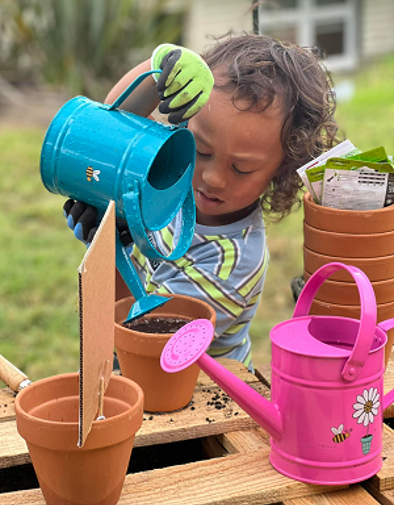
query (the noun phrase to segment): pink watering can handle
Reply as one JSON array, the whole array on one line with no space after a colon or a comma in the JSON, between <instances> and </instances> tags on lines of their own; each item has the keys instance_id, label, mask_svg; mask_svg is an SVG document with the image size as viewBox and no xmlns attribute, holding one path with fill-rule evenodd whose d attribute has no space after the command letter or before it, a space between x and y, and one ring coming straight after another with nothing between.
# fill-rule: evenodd
<instances>
[{"instance_id":1,"label":"pink watering can handle","mask_svg":"<svg viewBox=\"0 0 394 505\"><path fill-rule=\"evenodd\" d=\"M315 296L324 281L335 272L342 269L347 270L352 276L357 286L360 299L361 312L359 329L353 350L341 373L343 378L349 381L355 380L359 374L367 359L374 337L377 319L377 308L375 295L371 284L365 273L356 267L337 262L333 262L323 266L313 274L305 285L299 297L294 311L293 318L301 317L308 315Z\"/></svg>"}]
</instances>

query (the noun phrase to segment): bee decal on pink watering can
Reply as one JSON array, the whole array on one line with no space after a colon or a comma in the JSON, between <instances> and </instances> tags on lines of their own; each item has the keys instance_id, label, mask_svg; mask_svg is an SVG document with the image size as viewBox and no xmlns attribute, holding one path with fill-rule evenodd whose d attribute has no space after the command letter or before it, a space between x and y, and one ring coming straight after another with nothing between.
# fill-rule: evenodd
<instances>
[{"instance_id":1,"label":"bee decal on pink watering can","mask_svg":"<svg viewBox=\"0 0 394 505\"><path fill-rule=\"evenodd\" d=\"M333 442L338 443L342 443L350 437L352 429L348 430L344 430L344 426L342 423L338 428L332 427L331 430L334 435L333 439L332 437Z\"/></svg>"},{"instance_id":2,"label":"bee decal on pink watering can","mask_svg":"<svg viewBox=\"0 0 394 505\"><path fill-rule=\"evenodd\" d=\"M373 435L369 433L369 425L374 423L374 416L378 416L378 411L380 404L379 397L380 399L380 394L376 388L371 387L370 389L364 389L362 395L357 395L357 403L353 404L354 411L353 418L357 419L357 423L365 426L367 430L365 435L361 438L362 452L365 455L370 453L371 446Z\"/></svg>"}]
</instances>

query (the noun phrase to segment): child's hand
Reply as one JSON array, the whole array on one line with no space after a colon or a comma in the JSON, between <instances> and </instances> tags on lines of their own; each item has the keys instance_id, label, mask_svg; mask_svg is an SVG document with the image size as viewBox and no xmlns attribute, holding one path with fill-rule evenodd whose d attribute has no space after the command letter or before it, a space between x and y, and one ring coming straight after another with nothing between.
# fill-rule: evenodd
<instances>
[{"instance_id":1,"label":"child's hand","mask_svg":"<svg viewBox=\"0 0 394 505\"><path fill-rule=\"evenodd\" d=\"M152 69L163 69L161 74L153 74L157 80L157 88L159 97L162 102L159 107L159 111L165 114L169 114L168 121L174 124L177 124L187 120L193 116L204 106L208 99L214 84L214 78L208 66L199 55L187 49L170 44L164 44L159 46L154 50L151 61Z\"/></svg>"},{"instance_id":2,"label":"child's hand","mask_svg":"<svg viewBox=\"0 0 394 505\"><path fill-rule=\"evenodd\" d=\"M76 201L69 199L64 203L63 210L69 228L74 231L75 237L86 245L90 245L97 230L97 209L80 201Z\"/></svg>"},{"instance_id":3,"label":"child's hand","mask_svg":"<svg viewBox=\"0 0 394 505\"><path fill-rule=\"evenodd\" d=\"M80 201L76 201L69 199L64 204L63 209L69 228L73 230L75 237L86 245L89 246L93 239L98 227L97 220L97 209ZM116 217L116 226L119 233L122 244L127 248L133 246L133 241L126 220L118 217Z\"/></svg>"}]
</instances>

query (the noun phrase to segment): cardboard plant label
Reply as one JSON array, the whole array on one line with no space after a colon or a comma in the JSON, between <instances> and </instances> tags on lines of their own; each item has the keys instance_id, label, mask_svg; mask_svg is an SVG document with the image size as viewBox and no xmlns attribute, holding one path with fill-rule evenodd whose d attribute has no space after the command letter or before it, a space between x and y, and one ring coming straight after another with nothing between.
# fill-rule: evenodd
<instances>
[{"instance_id":1,"label":"cardboard plant label","mask_svg":"<svg viewBox=\"0 0 394 505\"><path fill-rule=\"evenodd\" d=\"M79 409L79 434L78 447L83 446L91 429L93 421L97 418L99 404L100 386L104 383L104 392L107 387L112 370L114 341L115 268L115 202L110 201L104 216L91 244L88 249L78 270L79 276L79 306L80 328L80 386Z\"/></svg>"}]
</instances>

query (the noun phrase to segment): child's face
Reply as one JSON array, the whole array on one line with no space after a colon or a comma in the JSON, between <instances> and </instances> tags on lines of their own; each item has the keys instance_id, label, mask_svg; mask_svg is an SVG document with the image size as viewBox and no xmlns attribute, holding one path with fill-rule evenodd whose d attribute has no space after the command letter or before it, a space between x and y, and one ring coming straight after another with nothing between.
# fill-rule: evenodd
<instances>
[{"instance_id":1,"label":"child's face","mask_svg":"<svg viewBox=\"0 0 394 505\"><path fill-rule=\"evenodd\" d=\"M193 184L197 210L197 223L205 225L214 226L228 224L239 220L249 214L275 174L284 157L280 136L283 118L275 103L263 112L240 111L233 105L230 94L222 91L213 90L208 102L198 114L189 120L189 128L195 136L197 148L197 156ZM237 106L242 109L243 103L238 101Z\"/></svg>"}]
</instances>

